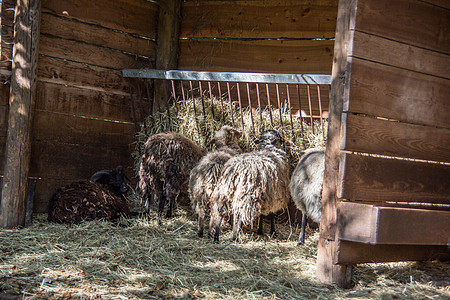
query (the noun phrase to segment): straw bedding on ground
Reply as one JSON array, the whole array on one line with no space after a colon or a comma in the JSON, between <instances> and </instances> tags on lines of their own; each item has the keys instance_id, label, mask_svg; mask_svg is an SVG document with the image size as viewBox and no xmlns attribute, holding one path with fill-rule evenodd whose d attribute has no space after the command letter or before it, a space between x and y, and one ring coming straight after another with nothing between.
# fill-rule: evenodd
<instances>
[{"instance_id":1,"label":"straw bedding on ground","mask_svg":"<svg viewBox=\"0 0 450 300\"><path fill-rule=\"evenodd\" d=\"M261 237L246 229L239 244L230 242L231 230L225 228L222 242L214 243L209 239L196 237L196 222L190 211L178 207L175 219L165 220L161 227L156 222L153 213L147 218L123 218L115 223L107 221L92 221L70 226L46 222L46 215L36 215L32 225L26 228L0 231L0 296L5 293L28 299L184 299L202 298L211 299L449 299L450 264L439 262L413 263L398 263L371 265L367 264L356 267L354 278L355 287L350 290L343 290L331 285L316 283L314 274L318 237L318 232L308 229L305 246L296 247L299 230L285 223L279 226L279 234L277 238Z\"/></svg>"}]
</instances>

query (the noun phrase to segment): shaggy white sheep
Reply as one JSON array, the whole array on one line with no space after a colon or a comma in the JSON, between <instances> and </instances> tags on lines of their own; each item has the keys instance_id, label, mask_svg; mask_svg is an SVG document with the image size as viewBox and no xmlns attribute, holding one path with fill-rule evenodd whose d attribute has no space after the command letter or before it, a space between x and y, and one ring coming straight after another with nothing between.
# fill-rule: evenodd
<instances>
[{"instance_id":1,"label":"shaggy white sheep","mask_svg":"<svg viewBox=\"0 0 450 300\"><path fill-rule=\"evenodd\" d=\"M212 207L211 212L210 235L214 237L215 242L219 240L219 234L220 224L224 215L228 212L233 215L233 233L232 240L237 240L242 225L252 225L254 220L261 215L268 215L287 207L289 199L289 169L285 151L281 149L282 138L275 130L269 130L261 133L255 151L238 155L233 157L227 161L211 197ZM276 233L272 217L271 228L271 234Z\"/></svg>"},{"instance_id":2,"label":"shaggy white sheep","mask_svg":"<svg viewBox=\"0 0 450 300\"><path fill-rule=\"evenodd\" d=\"M210 208L211 206L210 198L225 163L232 157L242 152L238 144L238 140L242 134L239 130L225 124L215 135L215 150L204 156L190 174L189 185L189 194L192 208L198 216L198 236L202 238L203 234L205 212L205 208Z\"/></svg>"}]
</instances>

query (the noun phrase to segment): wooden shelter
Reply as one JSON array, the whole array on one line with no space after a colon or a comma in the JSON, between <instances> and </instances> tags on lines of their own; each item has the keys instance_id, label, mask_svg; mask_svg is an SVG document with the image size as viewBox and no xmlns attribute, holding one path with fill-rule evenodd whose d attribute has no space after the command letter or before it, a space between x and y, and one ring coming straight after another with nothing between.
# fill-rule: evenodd
<instances>
[{"instance_id":1,"label":"wooden shelter","mask_svg":"<svg viewBox=\"0 0 450 300\"><path fill-rule=\"evenodd\" d=\"M24 226L28 180L35 182L34 212L45 212L51 195L59 187L91 175L98 170L123 165L127 173L132 174L134 162L130 154L133 147L135 129L147 114L153 112L156 104L164 105L167 81L127 80L122 75L122 69L163 69L315 74L332 74L333 79L329 109L329 129L323 199L323 213L318 261L318 278L348 287L350 266L355 263L423 259L450 256L446 246L450 237L450 125L448 115L450 108L450 6L446 0L292 0L274 1L190 0L186 1L114 0L1 0L0 129L0 149L2 184L0 222L2 227Z\"/></svg>"}]
</instances>

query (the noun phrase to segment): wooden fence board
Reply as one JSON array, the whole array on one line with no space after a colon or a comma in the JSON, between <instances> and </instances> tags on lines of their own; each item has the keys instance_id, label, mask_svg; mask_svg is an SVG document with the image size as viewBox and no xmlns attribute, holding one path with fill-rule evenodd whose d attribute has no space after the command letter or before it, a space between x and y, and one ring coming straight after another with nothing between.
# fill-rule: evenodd
<instances>
[{"instance_id":1,"label":"wooden fence board","mask_svg":"<svg viewBox=\"0 0 450 300\"><path fill-rule=\"evenodd\" d=\"M34 126L34 140L41 141L57 141L62 143L75 144L83 144L100 146L105 145L118 145L122 144L127 145L133 143L134 125L130 123L121 123L111 122L95 119L83 118L71 115L60 114L43 111L36 111Z\"/></svg>"},{"instance_id":2,"label":"wooden fence board","mask_svg":"<svg viewBox=\"0 0 450 300\"><path fill-rule=\"evenodd\" d=\"M450 162L450 129L439 128L395 122L359 115L348 114L344 113L342 121L343 129L341 132L341 149L344 150L401 157L444 162Z\"/></svg>"},{"instance_id":3,"label":"wooden fence board","mask_svg":"<svg viewBox=\"0 0 450 300\"><path fill-rule=\"evenodd\" d=\"M0 82L0 105L8 105L9 101L10 90L10 86L9 84Z\"/></svg>"},{"instance_id":4,"label":"wooden fence board","mask_svg":"<svg viewBox=\"0 0 450 300\"><path fill-rule=\"evenodd\" d=\"M265 1L187 1L182 3L182 20L180 36L185 37L260 38L330 38L335 36L337 9L337 1L332 0L308 1L289 0L279 1Z\"/></svg>"},{"instance_id":5,"label":"wooden fence board","mask_svg":"<svg viewBox=\"0 0 450 300\"><path fill-rule=\"evenodd\" d=\"M41 55L39 58L38 67L38 80L42 82L47 82L74 87L90 89L118 94L129 95L130 90L129 83L122 75L121 70L114 70L61 59Z\"/></svg>"},{"instance_id":6,"label":"wooden fence board","mask_svg":"<svg viewBox=\"0 0 450 300\"><path fill-rule=\"evenodd\" d=\"M356 12L356 17L355 26L357 30L417 46L450 54L450 10L416 0L399 0L395 1L387 0L367 0L358 2L358 8Z\"/></svg>"},{"instance_id":7,"label":"wooden fence board","mask_svg":"<svg viewBox=\"0 0 450 300\"><path fill-rule=\"evenodd\" d=\"M39 54L79 62L85 63L98 66L116 69L135 68L147 67L153 64L152 60L134 56L131 54L127 54L107 48L99 47L78 42L45 35L41 35Z\"/></svg>"},{"instance_id":8,"label":"wooden fence board","mask_svg":"<svg viewBox=\"0 0 450 300\"><path fill-rule=\"evenodd\" d=\"M65 0L47 0L43 2L42 12L50 13L97 25L108 28L149 37L154 39L156 32L156 19L158 8L156 3L150 1L132 0L117 0L113 1L101 0L94 1L86 0L69 1Z\"/></svg>"},{"instance_id":9,"label":"wooden fence board","mask_svg":"<svg viewBox=\"0 0 450 300\"><path fill-rule=\"evenodd\" d=\"M450 95L450 85L448 80L405 70L354 58L351 61L351 77L347 87L349 95L344 104L344 111L366 114L374 116L397 120L408 123L426 125L446 128L450 129L450 120L447 113L450 109L450 103L447 96Z\"/></svg>"},{"instance_id":10,"label":"wooden fence board","mask_svg":"<svg viewBox=\"0 0 450 300\"><path fill-rule=\"evenodd\" d=\"M132 121L130 99L129 95L122 95L87 89L67 86L46 82L42 82L38 81L36 93L37 93L36 108L38 110L88 117L92 117L111 120L130 122Z\"/></svg>"},{"instance_id":11,"label":"wooden fence board","mask_svg":"<svg viewBox=\"0 0 450 300\"><path fill-rule=\"evenodd\" d=\"M308 40L300 41L260 40L247 41L227 40L180 40L180 55L178 63L178 69L184 70L209 71L228 71L251 72L294 73L313 74L331 74L331 69L334 41L312 41Z\"/></svg>"},{"instance_id":12,"label":"wooden fence board","mask_svg":"<svg viewBox=\"0 0 450 300\"><path fill-rule=\"evenodd\" d=\"M73 40L85 43L118 50L136 55L149 57L154 59L155 51L155 41L134 36L121 32L89 24L79 22L72 19L59 17L49 14L42 14L41 33L48 35L70 40Z\"/></svg>"},{"instance_id":13,"label":"wooden fence board","mask_svg":"<svg viewBox=\"0 0 450 300\"><path fill-rule=\"evenodd\" d=\"M450 204L450 165L437 164L395 159L389 159L377 157L341 153L340 170L338 192L337 191L338 198L355 200L407 202L439 203L444 204Z\"/></svg>"},{"instance_id":14,"label":"wooden fence board","mask_svg":"<svg viewBox=\"0 0 450 300\"><path fill-rule=\"evenodd\" d=\"M378 207L373 205L350 202L340 202L338 208L338 233L339 239L349 241L370 244L386 244L431 245L447 245L450 234L450 211L445 211L418 209L412 209L392 207Z\"/></svg>"},{"instance_id":15,"label":"wooden fence board","mask_svg":"<svg viewBox=\"0 0 450 300\"><path fill-rule=\"evenodd\" d=\"M8 117L8 106L4 105L1 105L0 108L0 137L4 137L6 136Z\"/></svg>"},{"instance_id":16,"label":"wooden fence board","mask_svg":"<svg viewBox=\"0 0 450 300\"><path fill-rule=\"evenodd\" d=\"M89 179L92 174L99 170L115 168L118 164L124 166L125 170L130 170L134 165L129 146L119 142L115 145L83 144L72 144L54 141L33 141L32 160L30 167L30 177L39 177L45 179L70 179L74 180L83 179Z\"/></svg>"},{"instance_id":17,"label":"wooden fence board","mask_svg":"<svg viewBox=\"0 0 450 300\"><path fill-rule=\"evenodd\" d=\"M377 62L396 67L413 71L450 79L450 55L437 52L413 46L388 39L372 35L357 31L353 31L353 45L348 56L351 56Z\"/></svg>"},{"instance_id":18,"label":"wooden fence board","mask_svg":"<svg viewBox=\"0 0 450 300\"><path fill-rule=\"evenodd\" d=\"M334 261L338 264L354 264L365 263L386 262L409 261L420 261L437 259L444 260L450 260L450 252L446 246L411 245L370 245L359 243L344 241L340 241L339 246L339 251L336 252Z\"/></svg>"}]
</instances>

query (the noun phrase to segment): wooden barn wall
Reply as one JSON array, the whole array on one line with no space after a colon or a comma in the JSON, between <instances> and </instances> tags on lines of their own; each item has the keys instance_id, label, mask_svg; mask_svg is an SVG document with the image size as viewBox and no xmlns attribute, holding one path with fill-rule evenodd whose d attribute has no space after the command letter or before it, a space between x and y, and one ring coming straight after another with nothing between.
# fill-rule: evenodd
<instances>
[{"instance_id":1,"label":"wooden barn wall","mask_svg":"<svg viewBox=\"0 0 450 300\"><path fill-rule=\"evenodd\" d=\"M425 162L430 161L450 163L450 120L448 116L450 109L450 9L426 1L412 0L366 0L359 1L354 23L350 30L350 37L354 43L348 50L349 66L351 74L346 84L348 93L344 99L342 120L344 129L342 133L341 149L351 151L422 160L414 162L382 158L356 157L352 154L345 155L343 169L342 188L340 192L340 198L371 201L430 202L450 204L450 166ZM372 170L370 177L361 173Z\"/></svg>"},{"instance_id":2,"label":"wooden barn wall","mask_svg":"<svg viewBox=\"0 0 450 300\"><path fill-rule=\"evenodd\" d=\"M9 95L10 91L10 77L12 52L13 36L14 8L15 4L15 0L0 0L0 22L1 26L0 39L1 40L0 47L0 56L1 54L0 63L0 162L3 162L5 147L5 143L7 128ZM3 164L0 163L0 174L3 174Z\"/></svg>"},{"instance_id":3,"label":"wooden barn wall","mask_svg":"<svg viewBox=\"0 0 450 300\"><path fill-rule=\"evenodd\" d=\"M320 0L316 1L296 0L237 1L195 0L189 0L182 3L182 19L180 29L180 55L178 63L179 69L190 70L257 72L331 74L334 41L330 40L317 40L333 38L335 33L338 1L332 0Z\"/></svg>"},{"instance_id":4,"label":"wooden barn wall","mask_svg":"<svg viewBox=\"0 0 450 300\"><path fill-rule=\"evenodd\" d=\"M341 4L345 10L339 16L343 29L338 40L343 49L336 52L336 70L332 91L332 105L337 108L335 112L330 112L330 131L337 136L327 147L323 208L318 267L324 274L331 274L330 266L324 266L329 249L336 248L332 264L344 264L406 260L420 260L435 257L447 251L450 203L450 121L448 117L450 88L450 7L446 1L410 0L343 0ZM333 241L339 237L340 243L323 244L326 239ZM425 230L415 230L411 222L419 224ZM432 246L424 251L419 248L419 244Z\"/></svg>"},{"instance_id":5,"label":"wooden barn wall","mask_svg":"<svg viewBox=\"0 0 450 300\"><path fill-rule=\"evenodd\" d=\"M30 176L36 179L35 212L46 211L48 201L57 188L75 180L88 178L97 170L113 168L119 164L123 165L129 176L134 175L134 162L131 156L133 145L135 113L131 111L130 84L121 74L121 69L132 68L154 67L157 6L153 2L142 0L117 0L113 1L101 0L92 1L82 0L42 0L41 30L37 76L36 105L35 105Z\"/></svg>"},{"instance_id":6,"label":"wooden barn wall","mask_svg":"<svg viewBox=\"0 0 450 300\"><path fill-rule=\"evenodd\" d=\"M247 72L290 73L303 74L331 74L335 30L338 0L321 0L317 1L297 0L236 1L232 0L189 0L182 2L180 31L178 69L185 70ZM295 85L289 86L293 113L297 112L299 108L298 94ZM319 109L317 87L313 85L310 92L313 104L313 115L319 116ZM307 103L308 93L304 85L299 89L303 112L309 115L309 108ZM322 86L320 91L324 110L328 110L329 90ZM249 88L253 106L257 105L256 84L251 84ZM277 107L275 86L270 86L270 96L273 107ZM287 102L286 85L280 85L281 102ZM260 92L262 103L266 103L265 85L260 85ZM241 86L241 95L247 95L245 84ZM232 86L233 99L236 99L236 87ZM249 100L243 96L244 105ZM213 93L217 91L215 83Z\"/></svg>"}]
</instances>

